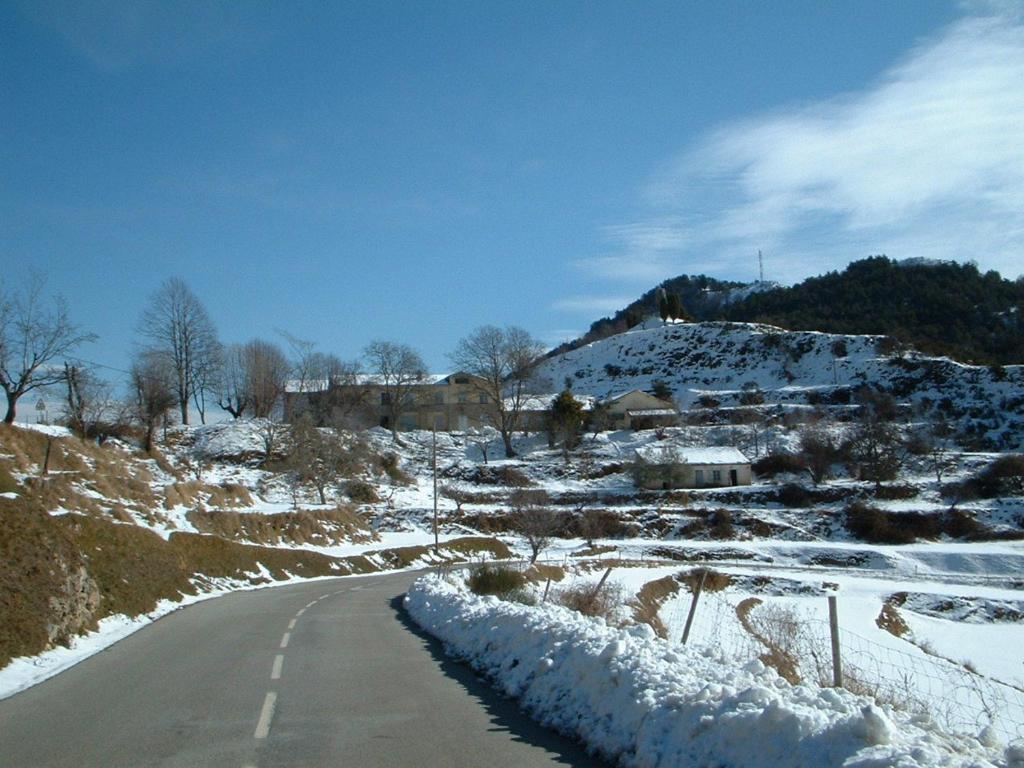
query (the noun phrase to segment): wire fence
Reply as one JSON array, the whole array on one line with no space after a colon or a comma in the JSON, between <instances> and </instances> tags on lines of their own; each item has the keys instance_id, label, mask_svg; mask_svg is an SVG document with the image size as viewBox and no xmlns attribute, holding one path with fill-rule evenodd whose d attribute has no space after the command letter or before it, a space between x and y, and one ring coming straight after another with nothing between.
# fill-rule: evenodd
<instances>
[{"instance_id":1,"label":"wire fence","mask_svg":"<svg viewBox=\"0 0 1024 768\"><path fill-rule=\"evenodd\" d=\"M911 644L903 651L840 627L841 664L844 687L853 692L873 697L877 702L908 713L947 732L977 737L986 728L1006 743L1024 737L1024 689L981 674L969 665L948 659ZM827 688L834 683L829 622L803 614L791 607L765 602L747 611L742 621L741 610L717 593L704 593L698 608L701 619L691 637L691 643L718 648L729 657L766 659L792 680ZM690 601L679 598L669 612L668 620L677 641Z\"/></svg>"},{"instance_id":2,"label":"wire fence","mask_svg":"<svg viewBox=\"0 0 1024 768\"><path fill-rule=\"evenodd\" d=\"M923 724L930 723L944 732L978 737L985 728L1005 743L1024 738L1024 688L979 673L968 664L948 659L906 640L907 650L881 643L839 626L843 686L852 692L872 697L879 703L907 713ZM723 593L707 591L701 595L689 643L717 649L725 657L746 660L758 657L769 662L791 681L828 688L833 684L832 644L829 623L791 605L758 600L749 603L746 610L727 599ZM672 640L679 643L691 601L689 595L682 592L662 613ZM597 564L589 578L573 568L559 588L564 590L582 582L593 583L605 564ZM531 565L526 560L507 564L524 571ZM548 560L548 564L568 564Z\"/></svg>"}]
</instances>

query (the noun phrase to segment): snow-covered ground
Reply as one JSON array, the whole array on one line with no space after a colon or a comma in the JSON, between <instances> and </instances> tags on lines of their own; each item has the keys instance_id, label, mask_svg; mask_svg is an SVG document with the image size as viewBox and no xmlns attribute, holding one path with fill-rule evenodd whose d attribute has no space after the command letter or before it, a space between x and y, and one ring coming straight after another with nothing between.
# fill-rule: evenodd
<instances>
[{"instance_id":1,"label":"snow-covered ground","mask_svg":"<svg viewBox=\"0 0 1024 768\"><path fill-rule=\"evenodd\" d=\"M629 527L629 537L597 539L599 563L571 568L567 583L596 581L614 563L608 582L629 598L650 581L706 565L733 578L727 588L702 594L687 649L678 646L692 596L684 587L657 609L669 641L653 639L645 627L581 629L594 623L562 609L486 604L485 617L505 616L505 610L540 611L527 625L556 637L579 638L588 651L574 661L578 685L602 679L612 662L600 661L593 678L583 671L611 642L639 648L642 659L677 659L666 669L621 672L633 687L631 698L607 681L595 683L608 699L587 722L589 731L615 721L613 745L639 727L651 760L715 759L725 764L784 764L791 752L797 764L894 765L901 754L905 765L1011 764L1024 756L1002 747L1023 735L1024 644L1018 642L1024 618L1024 544L1017 541L972 542L949 539L897 546L870 545L854 539L841 524L846 498L865 498L886 511L940 512L948 508L929 473L910 462L901 481L916 489L911 499L876 499L869 485L841 477L825 487L851 495L803 508L787 508L772 495L785 482L807 482L798 476L742 488L671 495L636 491L627 468L638 448L666 440L687 447L741 445L748 434L745 426L715 425L673 428L665 431L588 433L568 461L539 434L516 436L517 457L507 460L495 440L485 463L478 435L438 434L437 445L440 486L472 494L459 512L452 497L440 496L441 540L483 532L506 512L512 487L497 476L509 471L532 488L548 492L552 506L570 517L586 508L609 512ZM179 477L149 459L146 465L156 497L184 477L212 488L245 487L252 499L229 508L238 515L327 510L349 503L342 486L329 489L323 506L309 488L297 490L287 475L259 467L263 425L256 420L174 430L163 452ZM425 545L433 542L433 435L423 432L404 433L398 445L385 430L373 429L360 436L374 455L394 454L404 478L370 468L362 476L380 500L354 505L376 538L319 545L282 541L277 546L310 549L338 557L391 547ZM738 619L737 607L754 597L762 602L748 609L751 622L797 618L804 646L827 648L826 598L837 595L845 663L859 685L881 696L875 709L848 693L817 690L816 670L807 667L807 686L783 685L756 660L765 650ZM0 673L0 695L8 694L66 666L151 620L153 616L131 620L115 617L103 623L100 633L32 660L19 660ZM1019 497L962 503L978 521L1013 534L1024 510ZM129 507L137 522L163 535L196 530L188 516L197 503L189 501L149 517ZM734 514L736 533L725 539L683 533L689 523L722 508ZM505 638L519 675L566 659L553 646L532 662L513 648L516 642L539 644L520 633ZM581 539L555 539L542 558L572 566L587 548ZM994 454L959 454L946 479L961 479L992 461ZM796 432L772 425L757 436L761 447L794 448ZM727 724L774 746L764 751L726 742ZM886 604L907 625L898 637L876 623ZM562 694L552 688L542 696L590 706L598 694ZM694 689L688 665L717 682ZM520 536L497 534L523 556L528 552ZM771 534L758 533L751 521L771 525ZM669 689L654 679L660 675L679 684ZM701 718L717 713L723 718L706 726ZM155 616L181 605L162 603ZM549 721L565 726L565 713ZM689 739L695 752L679 752ZM214 593L242 586L223 584ZM215 511L202 494L198 502ZM837 437L848 426L835 424Z\"/></svg>"},{"instance_id":2,"label":"snow-covered ground","mask_svg":"<svg viewBox=\"0 0 1024 768\"><path fill-rule=\"evenodd\" d=\"M620 629L551 604L531 606L470 594L458 574L447 577L430 576L419 579L407 596L406 607L417 622L444 641L448 650L484 673L542 723L583 741L589 748L624 765L847 766L894 767L1020 765L1024 757L1024 744L1002 745L990 729L974 737L945 734L926 719L891 708L841 689L791 684L757 659L738 658L717 645L677 646L657 638L650 627L641 625Z\"/></svg>"}]
</instances>

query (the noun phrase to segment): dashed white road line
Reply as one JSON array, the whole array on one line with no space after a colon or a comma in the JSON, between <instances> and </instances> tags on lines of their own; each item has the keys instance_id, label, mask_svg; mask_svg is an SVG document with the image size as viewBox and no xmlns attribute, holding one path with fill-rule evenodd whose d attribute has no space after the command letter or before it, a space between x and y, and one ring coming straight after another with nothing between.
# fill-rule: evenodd
<instances>
[{"instance_id":1,"label":"dashed white road line","mask_svg":"<svg viewBox=\"0 0 1024 768\"><path fill-rule=\"evenodd\" d=\"M280 644L280 648L283 649L287 648L290 640L291 634L290 632L286 632L283 636Z\"/></svg>"},{"instance_id":2,"label":"dashed white road line","mask_svg":"<svg viewBox=\"0 0 1024 768\"><path fill-rule=\"evenodd\" d=\"M331 595L328 594L323 594L317 599L319 600L321 600L325 599Z\"/></svg>"},{"instance_id":3,"label":"dashed white road line","mask_svg":"<svg viewBox=\"0 0 1024 768\"><path fill-rule=\"evenodd\" d=\"M266 739L269 734L271 723L275 712L277 695L276 692L267 692L254 735L254 739Z\"/></svg>"},{"instance_id":4,"label":"dashed white road line","mask_svg":"<svg viewBox=\"0 0 1024 768\"><path fill-rule=\"evenodd\" d=\"M296 625L298 617L292 619L289 623L287 628L289 631L294 629Z\"/></svg>"},{"instance_id":5,"label":"dashed white road line","mask_svg":"<svg viewBox=\"0 0 1024 768\"><path fill-rule=\"evenodd\" d=\"M271 675L271 680L279 680L281 677L284 658L284 654L279 654L275 656L272 668Z\"/></svg>"},{"instance_id":6,"label":"dashed white road line","mask_svg":"<svg viewBox=\"0 0 1024 768\"><path fill-rule=\"evenodd\" d=\"M361 585L356 587L352 587L349 591L358 591L362 589Z\"/></svg>"}]
</instances>

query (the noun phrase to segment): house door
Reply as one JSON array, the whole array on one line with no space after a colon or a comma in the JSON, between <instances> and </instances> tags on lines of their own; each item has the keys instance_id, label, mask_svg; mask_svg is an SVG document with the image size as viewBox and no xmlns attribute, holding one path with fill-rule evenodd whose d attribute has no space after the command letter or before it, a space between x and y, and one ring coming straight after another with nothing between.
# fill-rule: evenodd
<instances>
[{"instance_id":1,"label":"house door","mask_svg":"<svg viewBox=\"0 0 1024 768\"><path fill-rule=\"evenodd\" d=\"M734 486L738 485L738 473L736 469L732 469L730 472L730 485Z\"/></svg>"}]
</instances>

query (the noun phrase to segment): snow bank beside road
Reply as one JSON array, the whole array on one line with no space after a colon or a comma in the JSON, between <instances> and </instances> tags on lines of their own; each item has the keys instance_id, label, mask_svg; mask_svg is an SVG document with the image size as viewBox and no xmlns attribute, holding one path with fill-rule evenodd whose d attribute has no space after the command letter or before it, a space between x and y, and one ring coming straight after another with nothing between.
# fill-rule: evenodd
<instances>
[{"instance_id":1,"label":"snow bank beside road","mask_svg":"<svg viewBox=\"0 0 1024 768\"><path fill-rule=\"evenodd\" d=\"M645 626L619 630L557 606L531 607L476 595L435 575L418 579L405 598L406 608L417 623L443 641L450 652L490 676L501 690L515 697L537 721L585 742L592 750L630 766L716 765L729 766L859 766L863 768L1016 765L1021 745L1004 750L985 746L973 739L954 739L906 717L881 710L867 699L839 690L792 686L756 660L741 667L723 657L668 645Z\"/></svg>"}]
</instances>

